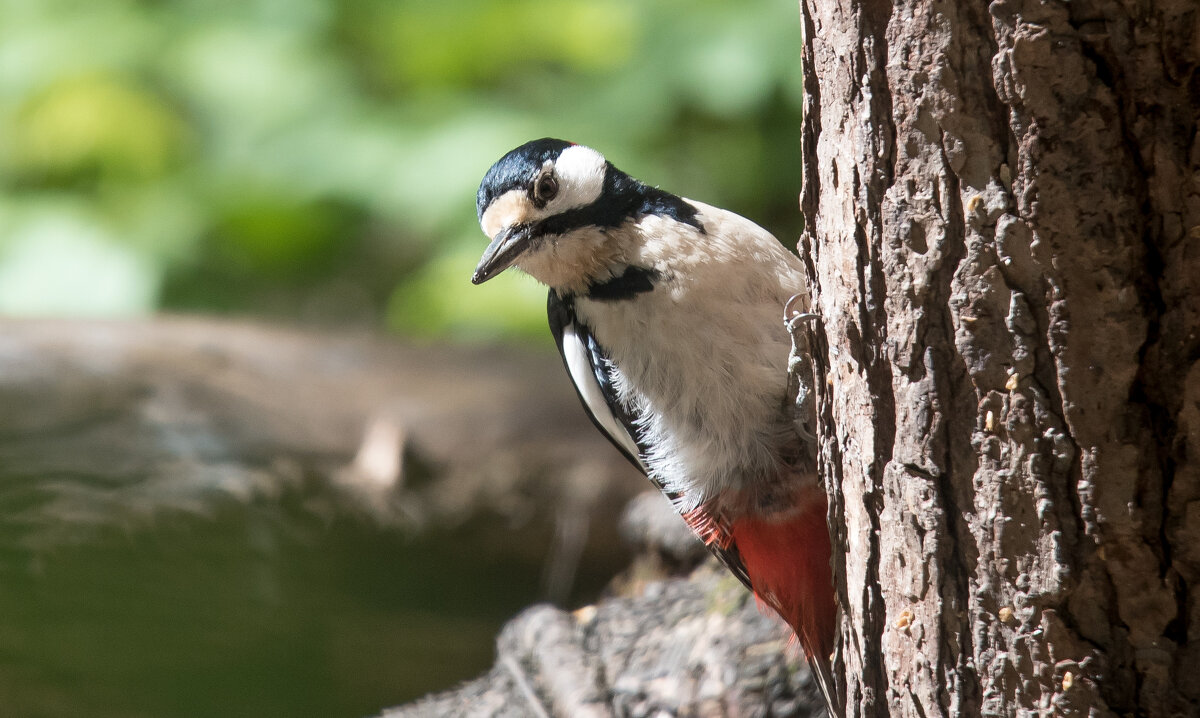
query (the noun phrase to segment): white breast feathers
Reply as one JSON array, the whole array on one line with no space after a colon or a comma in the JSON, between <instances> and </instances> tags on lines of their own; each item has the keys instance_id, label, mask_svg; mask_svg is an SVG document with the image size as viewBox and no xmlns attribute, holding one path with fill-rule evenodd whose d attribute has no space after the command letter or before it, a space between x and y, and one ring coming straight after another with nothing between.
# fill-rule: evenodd
<instances>
[{"instance_id":1,"label":"white breast feathers","mask_svg":"<svg viewBox=\"0 0 1200 718\"><path fill-rule=\"evenodd\" d=\"M786 394L790 338L783 324L783 306L791 296L804 291L802 266L771 234L738 215L695 202L705 233L663 217L647 216L637 224L636 251L629 256L630 262L659 271L655 289L620 303L578 298L576 309L615 364L614 385L622 400L639 416L639 439L650 448L646 462L653 477L684 496L684 511L728 493L750 491L778 475L782 445L795 439Z\"/></svg>"}]
</instances>

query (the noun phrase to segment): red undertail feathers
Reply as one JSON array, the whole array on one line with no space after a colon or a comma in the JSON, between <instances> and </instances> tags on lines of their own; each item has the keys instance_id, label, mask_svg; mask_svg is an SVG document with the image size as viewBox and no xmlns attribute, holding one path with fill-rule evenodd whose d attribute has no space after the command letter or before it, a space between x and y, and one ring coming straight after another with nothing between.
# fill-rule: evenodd
<instances>
[{"instance_id":1,"label":"red undertail feathers","mask_svg":"<svg viewBox=\"0 0 1200 718\"><path fill-rule=\"evenodd\" d=\"M827 501L823 491L816 489L803 496L803 506L784 514L766 517L742 516L730 526L731 537L744 564L756 596L776 611L792 627L806 655L827 665L835 639L836 605L830 564L831 548L826 522Z\"/></svg>"}]
</instances>

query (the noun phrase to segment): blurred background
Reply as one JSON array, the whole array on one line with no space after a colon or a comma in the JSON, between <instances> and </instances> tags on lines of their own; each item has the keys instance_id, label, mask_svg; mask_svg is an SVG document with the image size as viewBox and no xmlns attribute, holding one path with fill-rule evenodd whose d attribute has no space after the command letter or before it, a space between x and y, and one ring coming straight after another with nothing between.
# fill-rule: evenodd
<instances>
[{"instance_id":1,"label":"blurred background","mask_svg":"<svg viewBox=\"0 0 1200 718\"><path fill-rule=\"evenodd\" d=\"M476 223L473 195L484 172L503 153L529 139L551 135L596 147L625 171L651 184L750 216L792 246L799 229L800 27L795 0L176 0L0 0L0 314L10 318L65 317L91 322L169 314L198 314L318 330L358 330L424 345L517 346L537 357L554 351L544 322L545 290L515 272L476 288L467 280L485 243ZM307 463L281 498L235 502L137 524L31 540L31 511L61 499L61 487L104 483L72 471L12 470L14 451L35 464L64 446L28 443L27 409L62 390L41 353L14 360L21 348L12 337L0 339L0 376L15 393L0 396L0 498L0 715L129 716L364 715L475 674L490 664L492 636L503 619L539 596L576 604L592 599L619 560L602 561L568 587L548 590L542 556L489 558L469 571L452 568L491 542L474 527L460 548L353 512L314 512ZM12 368L36 366L47 393L27 396L28 378ZM431 581L446 586L437 601L413 587ZM90 357L94 346L81 338L69 352ZM87 491L71 507L89 507ZM482 582L494 593L472 595Z\"/></svg>"}]
</instances>

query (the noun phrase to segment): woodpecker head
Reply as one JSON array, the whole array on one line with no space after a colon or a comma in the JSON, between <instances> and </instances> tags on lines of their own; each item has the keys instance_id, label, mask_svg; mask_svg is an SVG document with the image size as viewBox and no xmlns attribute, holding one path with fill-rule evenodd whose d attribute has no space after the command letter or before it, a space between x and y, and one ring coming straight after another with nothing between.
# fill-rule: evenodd
<instances>
[{"instance_id":1,"label":"woodpecker head","mask_svg":"<svg viewBox=\"0 0 1200 718\"><path fill-rule=\"evenodd\" d=\"M546 138L526 143L506 154L486 173L477 194L477 213L483 231L491 240L471 279L478 285L514 265L552 288L574 290L609 277L629 263L629 254L635 250L629 229L648 214L668 215L697 226L695 208L675 196L645 185L616 168L594 149L560 140Z\"/></svg>"},{"instance_id":2,"label":"woodpecker head","mask_svg":"<svg viewBox=\"0 0 1200 718\"><path fill-rule=\"evenodd\" d=\"M563 266L577 263L596 250L596 221L586 210L601 198L610 167L603 156L593 149L559 140L547 138L529 142L509 152L490 168L481 183L477 197L477 212L482 229L491 240L472 277L473 284L481 284L514 264L552 287L574 278L566 276L583 268ZM593 242L571 241L584 239L574 235L589 235ZM569 251L569 244L579 244L578 252Z\"/></svg>"}]
</instances>

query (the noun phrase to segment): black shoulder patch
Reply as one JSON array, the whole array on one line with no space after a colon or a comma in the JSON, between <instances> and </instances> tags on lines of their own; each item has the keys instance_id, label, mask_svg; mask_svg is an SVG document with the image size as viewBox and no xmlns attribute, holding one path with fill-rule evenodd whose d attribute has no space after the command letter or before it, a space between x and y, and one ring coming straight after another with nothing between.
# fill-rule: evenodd
<instances>
[{"instance_id":1,"label":"black shoulder patch","mask_svg":"<svg viewBox=\"0 0 1200 718\"><path fill-rule=\"evenodd\" d=\"M705 235L706 231L698 216L698 210L686 200L657 188L646 187L643 192L643 200L642 214L653 214L670 217L678 222L695 227L701 233Z\"/></svg>"},{"instance_id":2,"label":"black shoulder patch","mask_svg":"<svg viewBox=\"0 0 1200 718\"><path fill-rule=\"evenodd\" d=\"M677 221L694 227L703 233L705 230L698 218L698 210L692 205L682 198L655 187L649 186L635 179L608 163L606 177L605 197L624 198L624 202L615 203L620 205L613 214L621 217L614 225L627 218L651 214L669 217Z\"/></svg>"},{"instance_id":3,"label":"black shoulder patch","mask_svg":"<svg viewBox=\"0 0 1200 718\"><path fill-rule=\"evenodd\" d=\"M652 268L646 268L635 266L629 266L622 274L598 283L590 284L585 295L589 299L600 301L615 301L628 300L639 294L654 291L655 283L661 276L660 272Z\"/></svg>"}]
</instances>

